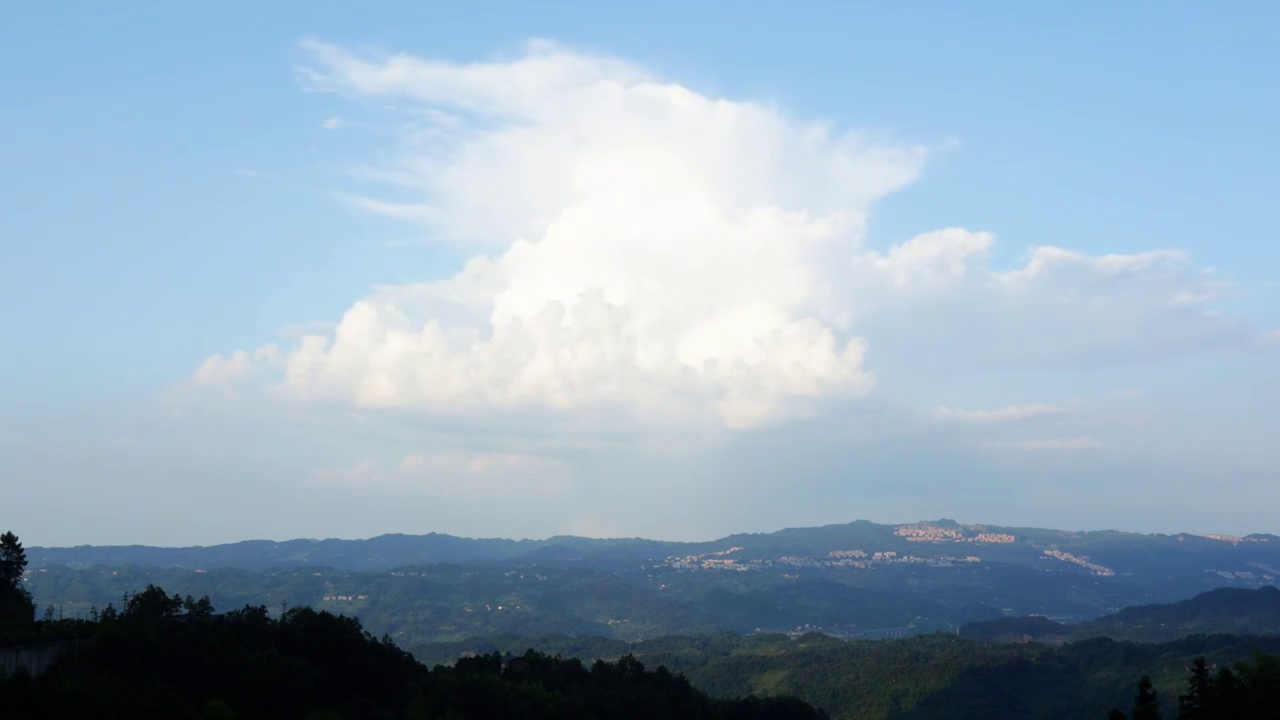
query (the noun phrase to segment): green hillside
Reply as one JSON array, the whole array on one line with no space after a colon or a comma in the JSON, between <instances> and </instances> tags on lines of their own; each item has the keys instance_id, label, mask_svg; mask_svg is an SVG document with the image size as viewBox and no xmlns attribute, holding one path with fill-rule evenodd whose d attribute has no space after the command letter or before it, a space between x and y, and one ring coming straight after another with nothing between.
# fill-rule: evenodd
<instances>
[{"instance_id":1,"label":"green hillside","mask_svg":"<svg viewBox=\"0 0 1280 720\"><path fill-rule=\"evenodd\" d=\"M95 718L436 718L647 719L658 717L702 718L708 720L816 719L821 716L805 703L787 698L715 700L664 669L649 670L635 657L588 664L529 651L510 659L497 654L474 657L448 667L427 668L387 639L377 640L354 619L297 607L273 619L261 605L214 616L209 603L180 598L153 587L130 598L119 611L109 608L97 620L50 622L36 627L45 634L76 637L76 653L34 679L21 674L0 680L0 717L32 719Z\"/></svg>"},{"instance_id":2,"label":"green hillside","mask_svg":"<svg viewBox=\"0 0 1280 720\"><path fill-rule=\"evenodd\" d=\"M1195 634L1280 635L1280 589L1269 586L1256 589L1220 588L1177 603L1134 606L1091 621L1075 624L1058 623L1042 617L1013 617L970 623L961 627L961 634L967 637L1008 642L1035 640L1051 643L1100 637L1141 642L1165 642Z\"/></svg>"}]
</instances>

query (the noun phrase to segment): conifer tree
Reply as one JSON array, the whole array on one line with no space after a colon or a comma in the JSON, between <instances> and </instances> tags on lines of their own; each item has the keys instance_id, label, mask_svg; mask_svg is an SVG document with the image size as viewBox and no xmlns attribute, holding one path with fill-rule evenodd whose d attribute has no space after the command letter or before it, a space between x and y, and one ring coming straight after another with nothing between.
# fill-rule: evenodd
<instances>
[{"instance_id":1,"label":"conifer tree","mask_svg":"<svg viewBox=\"0 0 1280 720\"><path fill-rule=\"evenodd\" d=\"M1157 694L1153 687L1150 677L1144 675L1139 680L1133 708L1131 714L1132 720L1162 720L1158 710L1159 702Z\"/></svg>"},{"instance_id":2,"label":"conifer tree","mask_svg":"<svg viewBox=\"0 0 1280 720\"><path fill-rule=\"evenodd\" d=\"M35 606L30 595L21 582L27 563L25 551L17 535L12 532L5 532L0 538L0 626L15 624L21 625L34 622Z\"/></svg>"},{"instance_id":3,"label":"conifer tree","mask_svg":"<svg viewBox=\"0 0 1280 720\"><path fill-rule=\"evenodd\" d=\"M10 531L0 535L0 587L16 588L20 587L21 579L27 565L25 550L17 535Z\"/></svg>"},{"instance_id":4,"label":"conifer tree","mask_svg":"<svg viewBox=\"0 0 1280 720\"><path fill-rule=\"evenodd\" d=\"M1187 694L1179 696L1179 720L1208 720L1213 706L1213 679L1210 674L1204 657L1196 657L1191 668L1192 673L1188 681L1188 690Z\"/></svg>"}]
</instances>

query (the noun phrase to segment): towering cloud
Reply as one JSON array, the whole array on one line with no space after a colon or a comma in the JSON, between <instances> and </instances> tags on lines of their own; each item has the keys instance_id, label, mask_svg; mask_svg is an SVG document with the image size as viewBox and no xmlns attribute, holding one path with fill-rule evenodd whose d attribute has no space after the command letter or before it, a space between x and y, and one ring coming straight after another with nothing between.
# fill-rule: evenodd
<instances>
[{"instance_id":1,"label":"towering cloud","mask_svg":"<svg viewBox=\"0 0 1280 720\"><path fill-rule=\"evenodd\" d=\"M1202 310L1215 291L1180 253L1165 251L1096 257L1051 247L1038 247L1018 269L991 267L992 234L953 228L928 233L881 251L864 245L865 227L874 202L917 178L927 152L919 146L877 140L788 116L773 106L711 97L657 79L630 63L535 42L514 60L461 64L404 56L363 56L320 42L308 42L309 62L299 73L306 87L392 106L400 142L371 173L385 182L383 192L347 196L361 209L419 225L423 233L461 247L472 257L456 275L378 290L354 303L331 332L306 335L293 347L261 355L258 364L275 367L277 389L288 398L450 412L536 408L560 412L607 411L647 421L709 423L746 429L820 410L823 404L871 392L876 364L927 360L964 366L994 363L1042 365L1094 356L1169 350L1236 334L1232 324ZM244 375L248 354L207 360L195 379Z\"/></svg>"}]
</instances>

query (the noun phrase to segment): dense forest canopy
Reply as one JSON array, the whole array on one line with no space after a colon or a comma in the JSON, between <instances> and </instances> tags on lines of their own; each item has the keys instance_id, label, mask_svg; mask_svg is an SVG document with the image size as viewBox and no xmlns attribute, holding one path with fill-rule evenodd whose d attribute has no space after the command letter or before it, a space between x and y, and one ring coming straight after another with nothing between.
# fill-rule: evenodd
<instances>
[{"instance_id":1,"label":"dense forest canopy","mask_svg":"<svg viewBox=\"0 0 1280 720\"><path fill-rule=\"evenodd\" d=\"M1280 655L1280 637L1261 638L1203 634L1165 643L1137 643L1099 638L1053 646L1036 643L1002 644L942 634L873 641L845 641L818 634L798 636L721 634L701 637L674 636L633 643L609 639L556 636L521 638L477 638L469 641L423 646L414 653L436 662L464 654L507 652L530 646L566 656L613 659L630 654L649 664L659 664L686 675L696 687L715 695L792 693L837 718L950 718L1031 717L1052 718L1105 717L1111 708L1128 706L1138 677L1149 674L1161 694L1174 698L1183 689L1187 669L1198 656L1222 667L1250 659L1257 650Z\"/></svg>"},{"instance_id":2,"label":"dense forest canopy","mask_svg":"<svg viewBox=\"0 0 1280 720\"><path fill-rule=\"evenodd\" d=\"M1272 720L1280 707L1280 657L1256 652L1251 661L1218 667L1215 672L1203 656L1195 658L1190 667L1184 693L1176 696L1176 704L1168 703L1168 708L1162 715L1162 696L1155 688L1150 677L1144 675L1139 680L1129 714L1115 707L1109 715L1109 720L1159 720L1163 717L1179 720Z\"/></svg>"},{"instance_id":3,"label":"dense forest canopy","mask_svg":"<svg viewBox=\"0 0 1280 720\"><path fill-rule=\"evenodd\" d=\"M693 688L688 680L661 667L651 671L633 656L589 665L528 650L515 658L492 653L429 669L386 638L377 639L362 629L358 620L308 608L291 608L274 618L261 605L215 615L207 598L180 597L153 586L127 598L119 610L109 605L92 621L53 621L47 636L71 635L83 643L75 655L34 679L21 674L0 681L0 713L5 717L234 718L631 718L676 717L714 720L817 719L823 715L799 700L783 697L716 700Z\"/></svg>"}]
</instances>

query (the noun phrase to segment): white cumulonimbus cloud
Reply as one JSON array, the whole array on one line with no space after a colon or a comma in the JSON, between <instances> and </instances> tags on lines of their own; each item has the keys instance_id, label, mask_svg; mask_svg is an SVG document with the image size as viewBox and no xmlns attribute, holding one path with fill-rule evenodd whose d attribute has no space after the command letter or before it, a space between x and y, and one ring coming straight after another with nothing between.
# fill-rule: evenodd
<instances>
[{"instance_id":1,"label":"white cumulonimbus cloud","mask_svg":"<svg viewBox=\"0 0 1280 720\"><path fill-rule=\"evenodd\" d=\"M746 428L815 411L822 402L865 395L875 386L870 359L885 332L886 347L921 348L943 361L1037 362L1131 350L1148 342L1164 347L1227 332L1224 322L1202 310L1216 290L1176 251L1094 256L1043 246L1012 271L990 267L991 234L956 228L930 232L880 252L864 245L864 230L874 202L917 178L927 153L919 146L883 141L792 118L770 105L711 97L654 78L637 65L535 42L514 60L461 64L405 56L367 56L309 41L310 64L299 72L307 88L397 106L404 131L391 162L368 173L396 187L400 197L345 196L362 210L424 225L434 237L472 249L472 257L455 276L381 289L353 304L331 332L308 334L292 346L254 360L277 373L276 389L286 397L388 407L451 410L528 407L566 411L605 408L656 421L711 420L730 428ZM196 379L244 375L248 354L206 360ZM952 420L983 421L1001 418L950 410ZM1044 414L1050 407L1008 408L1011 414Z\"/></svg>"}]
</instances>

